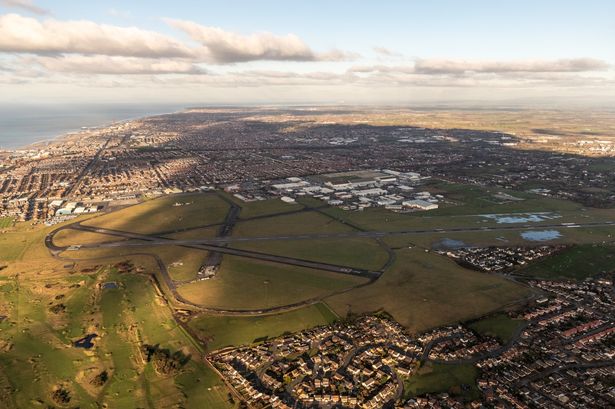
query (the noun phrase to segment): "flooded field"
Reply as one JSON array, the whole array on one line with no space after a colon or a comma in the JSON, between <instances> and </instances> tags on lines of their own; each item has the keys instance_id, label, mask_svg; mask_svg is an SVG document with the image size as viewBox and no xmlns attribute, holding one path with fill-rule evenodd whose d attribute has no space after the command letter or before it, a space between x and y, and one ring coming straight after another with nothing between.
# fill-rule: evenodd
<instances>
[{"instance_id":1,"label":"flooded field","mask_svg":"<svg viewBox=\"0 0 615 409\"><path fill-rule=\"evenodd\" d=\"M480 216L487 219L494 220L499 224L533 223L537 223L550 220L556 219L562 217L558 213L546 212L539 212L537 213L531 213L509 214L485 214Z\"/></svg>"},{"instance_id":2,"label":"flooded field","mask_svg":"<svg viewBox=\"0 0 615 409\"><path fill-rule=\"evenodd\" d=\"M468 247L468 245L464 242L460 240L453 239L447 238L445 238L440 241L439 242L434 244L433 247L435 249L455 249L459 248Z\"/></svg>"},{"instance_id":3,"label":"flooded field","mask_svg":"<svg viewBox=\"0 0 615 409\"><path fill-rule=\"evenodd\" d=\"M547 241L556 239L562 236L560 232L556 230L543 230L539 231L526 231L521 233L522 238L529 241Z\"/></svg>"}]
</instances>

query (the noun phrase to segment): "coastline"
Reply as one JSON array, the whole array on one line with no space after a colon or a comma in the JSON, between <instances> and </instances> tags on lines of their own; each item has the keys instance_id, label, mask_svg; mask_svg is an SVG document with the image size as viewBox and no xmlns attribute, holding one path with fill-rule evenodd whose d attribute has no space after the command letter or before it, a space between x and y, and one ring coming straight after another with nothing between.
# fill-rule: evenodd
<instances>
[{"instance_id":1,"label":"coastline","mask_svg":"<svg viewBox=\"0 0 615 409\"><path fill-rule=\"evenodd\" d=\"M77 126L70 129L59 131L52 136L45 136L41 139L35 140L30 142L20 143L14 146L4 146L0 145L0 152L12 152L34 150L39 150L56 143L61 142L70 138L79 136L81 133L89 130L102 129L113 125L160 115L164 115L182 112L188 108L184 106L168 106L158 110L154 108L149 112L140 112L135 115L131 115L121 119L102 119L99 124L86 126ZM84 110L84 113L96 113L94 109ZM84 122L88 123L87 115L84 115ZM17 139L22 139L22 134L14 138ZM120 109L117 116L121 116Z\"/></svg>"}]
</instances>

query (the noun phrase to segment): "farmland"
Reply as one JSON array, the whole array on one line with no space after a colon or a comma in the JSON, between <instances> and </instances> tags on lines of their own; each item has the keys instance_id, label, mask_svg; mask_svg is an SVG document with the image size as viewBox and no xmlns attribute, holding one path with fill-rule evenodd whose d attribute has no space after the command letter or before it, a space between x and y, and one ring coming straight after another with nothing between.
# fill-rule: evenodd
<instances>
[{"instance_id":1,"label":"farmland","mask_svg":"<svg viewBox=\"0 0 615 409\"><path fill-rule=\"evenodd\" d=\"M450 260L417 248L396 251L397 257L395 262L380 279L371 285L327 298L326 301L337 314L344 316L349 313L358 314L384 310L412 332L418 332L437 326L469 319L518 301L529 295L527 288L499 277L469 270L460 267Z\"/></svg>"},{"instance_id":2,"label":"farmland","mask_svg":"<svg viewBox=\"0 0 615 409\"><path fill-rule=\"evenodd\" d=\"M571 247L560 252L548 258L529 266L520 272L521 275L528 277L534 277L546 279L573 279L580 280L602 272L611 272L615 270L615 246L612 245L584 244Z\"/></svg>"}]
</instances>

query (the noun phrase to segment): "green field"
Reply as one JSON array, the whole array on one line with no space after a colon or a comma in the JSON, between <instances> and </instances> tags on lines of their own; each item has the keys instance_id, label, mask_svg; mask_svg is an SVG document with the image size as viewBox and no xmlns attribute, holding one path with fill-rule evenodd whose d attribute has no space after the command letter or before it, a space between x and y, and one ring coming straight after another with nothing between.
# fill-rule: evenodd
<instances>
[{"instance_id":1,"label":"green field","mask_svg":"<svg viewBox=\"0 0 615 409\"><path fill-rule=\"evenodd\" d=\"M324 215L311 211L307 211L288 215L282 215L269 218L260 219L238 222L233 231L233 236L266 236L289 235L296 235L314 233L333 233L354 231L352 227L338 222Z\"/></svg>"},{"instance_id":2,"label":"green field","mask_svg":"<svg viewBox=\"0 0 615 409\"><path fill-rule=\"evenodd\" d=\"M524 276L551 279L570 279L581 280L603 272L612 272L615 268L615 245L610 245L584 244L571 247L549 257L530 265L518 273Z\"/></svg>"},{"instance_id":3,"label":"green field","mask_svg":"<svg viewBox=\"0 0 615 409\"><path fill-rule=\"evenodd\" d=\"M523 323L523 321L510 318L505 313L501 313L478 320L467 324L468 327L481 335L494 337L504 344L511 340L516 330L518 330Z\"/></svg>"},{"instance_id":4,"label":"green field","mask_svg":"<svg viewBox=\"0 0 615 409\"><path fill-rule=\"evenodd\" d=\"M45 245L45 236L52 231L59 227L75 221L88 220L93 215L84 215L74 220L50 227L40 224L35 225L27 222L18 223L0 234L0 266L4 263L10 263L9 267L16 270L27 269L35 269L39 271L46 268L50 268L61 263L51 257Z\"/></svg>"},{"instance_id":5,"label":"green field","mask_svg":"<svg viewBox=\"0 0 615 409\"><path fill-rule=\"evenodd\" d=\"M291 333L321 325L325 325L334 321L336 317L332 311L323 303L319 303L281 314L260 316L213 316L203 315L190 321L190 326L207 345L208 350L215 350L226 346L251 344L257 340L276 337L286 333Z\"/></svg>"},{"instance_id":6,"label":"green field","mask_svg":"<svg viewBox=\"0 0 615 409\"><path fill-rule=\"evenodd\" d=\"M146 276L118 272L113 268L93 266L88 274L77 273L70 275L48 271L45 276L22 272L18 277L0 276L0 315L9 315L0 328L0 384L10 388L11 394L0 399L0 406L4 408L57 407L51 396L54 387L61 386L70 392L70 407L97 408L101 405L114 408L151 407L151 401L161 408L177 406L199 408L206 402L208 408L231 408L226 387L200 359L200 350L182 328L177 325L167 305L155 292L152 284ZM194 358L176 375L159 375L150 364L143 362L139 348L144 343L159 344L172 350L181 350ZM90 350L75 348L71 343L89 333L99 334ZM93 386L89 381L103 370L109 371L109 378L103 387ZM99 284L112 280L120 285L118 289L102 289ZM52 306L63 305L62 311L52 312ZM184 392L190 392L191 397L185 397Z\"/></svg>"},{"instance_id":7,"label":"green field","mask_svg":"<svg viewBox=\"0 0 615 409\"><path fill-rule=\"evenodd\" d=\"M367 230L392 231L421 229L500 226L495 220L486 218L480 215L495 214L510 214L548 212L558 214L560 218L531 223L532 226L565 222L579 223L606 220L615 220L615 209L589 209L573 202L544 197L523 192L509 191L502 189L490 189L483 187L463 185L434 180L428 185L421 188L444 196L439 209L421 212L397 213L381 208L371 208L358 212L345 211L338 208L328 207L321 210L335 218ZM494 194L505 193L525 200L500 203L494 199ZM300 202L309 206L324 205L321 201L311 198L300 198ZM520 221L519 226L529 224Z\"/></svg>"},{"instance_id":8,"label":"green field","mask_svg":"<svg viewBox=\"0 0 615 409\"><path fill-rule=\"evenodd\" d=\"M208 256L208 251L175 246L162 246L154 251L161 258L167 267L169 274L173 280L184 281L194 279L201 266L204 264Z\"/></svg>"},{"instance_id":9,"label":"green field","mask_svg":"<svg viewBox=\"0 0 615 409\"><path fill-rule=\"evenodd\" d=\"M230 206L219 196L213 193L202 193L200 194L187 194L167 196L151 200L97 217L83 224L86 225L126 231L144 234L151 234L223 222ZM177 203L181 203L181 206L173 206Z\"/></svg>"},{"instance_id":10,"label":"green field","mask_svg":"<svg viewBox=\"0 0 615 409\"><path fill-rule=\"evenodd\" d=\"M178 288L179 293L188 300L203 306L230 309L257 309L288 305L305 300L328 295L337 290L348 288L366 282L364 278L294 266L289 266L233 256L225 255L218 273L213 279L186 284Z\"/></svg>"},{"instance_id":11,"label":"green field","mask_svg":"<svg viewBox=\"0 0 615 409\"><path fill-rule=\"evenodd\" d=\"M274 199L249 202L244 202L232 196L229 197L242 208L239 219L243 219L289 212L299 210L303 208L303 205L297 203L293 204L286 203L278 199Z\"/></svg>"},{"instance_id":12,"label":"green field","mask_svg":"<svg viewBox=\"0 0 615 409\"><path fill-rule=\"evenodd\" d=\"M11 227L13 224L14 219L10 217L0 217L0 229Z\"/></svg>"},{"instance_id":13,"label":"green field","mask_svg":"<svg viewBox=\"0 0 615 409\"><path fill-rule=\"evenodd\" d=\"M456 365L436 364L427 363L424 367L420 368L416 374L412 376L404 382L404 395L407 397L413 397L433 393L448 393L452 395L462 397L468 400L476 399L481 395L476 385L476 379L478 375L478 370L471 364Z\"/></svg>"},{"instance_id":14,"label":"green field","mask_svg":"<svg viewBox=\"0 0 615 409\"><path fill-rule=\"evenodd\" d=\"M373 270L379 270L386 262L388 258L388 252L373 239L355 238L346 239L294 240L271 240L233 243L233 247L260 252L340 265Z\"/></svg>"},{"instance_id":15,"label":"green field","mask_svg":"<svg viewBox=\"0 0 615 409\"><path fill-rule=\"evenodd\" d=\"M383 274L381 278L371 285L330 297L325 300L341 317L349 313L367 313L383 309L411 331L418 332L441 325L471 319L520 300L528 295L528 289L520 285L500 277L462 268L447 258L416 248L396 251L397 257L393 266Z\"/></svg>"},{"instance_id":16,"label":"green field","mask_svg":"<svg viewBox=\"0 0 615 409\"><path fill-rule=\"evenodd\" d=\"M101 243L121 240L122 238L116 236L106 235L98 233L83 231L72 229L64 229L55 234L53 238L55 246L61 246L81 245L95 243Z\"/></svg>"}]
</instances>

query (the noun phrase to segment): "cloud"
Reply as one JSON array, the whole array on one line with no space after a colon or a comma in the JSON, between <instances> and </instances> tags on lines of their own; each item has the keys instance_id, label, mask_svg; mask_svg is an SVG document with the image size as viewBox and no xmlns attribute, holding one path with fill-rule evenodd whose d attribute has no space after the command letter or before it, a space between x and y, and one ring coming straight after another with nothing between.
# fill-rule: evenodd
<instances>
[{"instance_id":1,"label":"cloud","mask_svg":"<svg viewBox=\"0 0 615 409\"><path fill-rule=\"evenodd\" d=\"M604 71L611 67L605 61L588 58L577 58L564 60L524 61L468 61L417 59L414 64L402 65L361 65L350 67L347 71L358 74L409 74L425 76L461 76L472 77L493 75L500 76L507 76L513 78L534 77L538 74L565 74Z\"/></svg>"},{"instance_id":2,"label":"cloud","mask_svg":"<svg viewBox=\"0 0 615 409\"><path fill-rule=\"evenodd\" d=\"M35 19L14 14L0 15L0 51L9 52L42 54L65 53L96 54L155 58L166 57L194 57L194 52L183 44L169 37L155 32L143 30L135 27L122 27L100 24L85 20L73 21L61 21L53 19L47 19L41 22Z\"/></svg>"},{"instance_id":3,"label":"cloud","mask_svg":"<svg viewBox=\"0 0 615 409\"><path fill-rule=\"evenodd\" d=\"M205 56L210 62L222 64L262 60L289 61L317 61L321 60L336 61L352 58L354 55L337 50L333 50L326 53L316 53L302 40L298 36L291 34L281 36L266 32L255 33L247 36L225 31L220 28L203 26L194 22L184 20L164 19L168 24L188 34L192 39L205 47Z\"/></svg>"},{"instance_id":4,"label":"cloud","mask_svg":"<svg viewBox=\"0 0 615 409\"><path fill-rule=\"evenodd\" d=\"M207 71L188 61L181 61L169 59L159 59L128 57L106 56L102 55L94 56L70 55L69 56L53 57L38 56L29 58L28 62L37 64L49 71L65 73L88 74L104 74L117 75L128 74L133 75L156 74L188 74L199 75L206 74Z\"/></svg>"},{"instance_id":5,"label":"cloud","mask_svg":"<svg viewBox=\"0 0 615 409\"><path fill-rule=\"evenodd\" d=\"M581 58L579 59L534 61L493 62L475 62L444 60L416 60L415 64L401 65L375 65L353 66L347 72L355 76L355 83L385 86L389 85L431 87L500 87L567 86L594 86L609 79L612 75L608 70L609 66L605 61Z\"/></svg>"},{"instance_id":6,"label":"cloud","mask_svg":"<svg viewBox=\"0 0 615 409\"><path fill-rule=\"evenodd\" d=\"M502 73L525 72L581 72L605 70L610 66L603 61L595 59L585 58L550 60L506 61L502 62L494 61L476 61L454 60L420 59L416 60L413 70L417 73L432 75L433 74L461 74L469 72L482 73Z\"/></svg>"},{"instance_id":7,"label":"cloud","mask_svg":"<svg viewBox=\"0 0 615 409\"><path fill-rule=\"evenodd\" d=\"M50 14L51 13L47 10L37 6L30 0L0 0L0 4L7 7L16 8L22 9L35 14L42 15Z\"/></svg>"},{"instance_id":8,"label":"cloud","mask_svg":"<svg viewBox=\"0 0 615 409\"><path fill-rule=\"evenodd\" d=\"M372 46L373 51L381 56L390 57L397 57L401 56L401 54L384 47L377 46L373 47Z\"/></svg>"}]
</instances>

